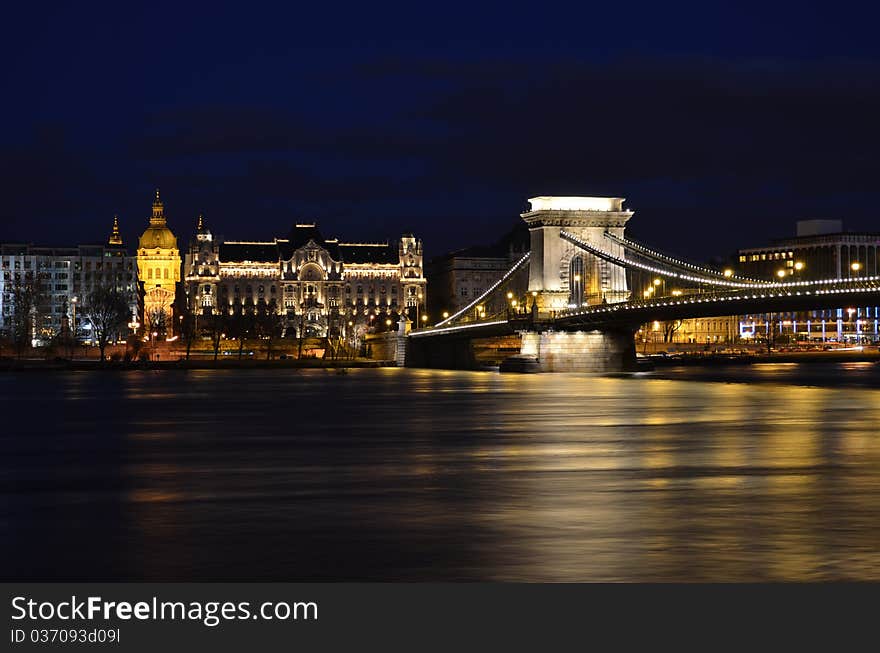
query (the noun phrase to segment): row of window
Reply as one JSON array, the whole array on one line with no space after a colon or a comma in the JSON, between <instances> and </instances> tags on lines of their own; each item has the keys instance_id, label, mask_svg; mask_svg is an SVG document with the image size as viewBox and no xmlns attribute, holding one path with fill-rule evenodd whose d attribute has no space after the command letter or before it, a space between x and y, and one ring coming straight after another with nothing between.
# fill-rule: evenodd
<instances>
[{"instance_id":1,"label":"row of window","mask_svg":"<svg viewBox=\"0 0 880 653\"><path fill-rule=\"evenodd\" d=\"M742 262L751 261L749 262L772 260L779 260L794 259L794 251L785 251L781 252L765 253L746 255L739 255L739 261Z\"/></svg>"}]
</instances>

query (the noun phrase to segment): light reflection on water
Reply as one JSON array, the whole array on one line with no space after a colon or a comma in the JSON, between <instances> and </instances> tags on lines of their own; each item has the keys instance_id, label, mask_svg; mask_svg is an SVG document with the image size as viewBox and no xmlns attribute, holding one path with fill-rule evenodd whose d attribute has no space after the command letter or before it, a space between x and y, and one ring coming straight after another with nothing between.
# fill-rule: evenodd
<instances>
[{"instance_id":1,"label":"light reflection on water","mask_svg":"<svg viewBox=\"0 0 880 653\"><path fill-rule=\"evenodd\" d=\"M880 393L877 366L773 366L743 369L675 370L633 378L382 369L338 375L321 371L231 371L34 374L0 376L2 414L20 416L4 430L0 480L0 570L4 579L153 580L472 580L627 581L880 579ZM692 378L742 382L732 383L680 380Z\"/></svg>"}]
</instances>

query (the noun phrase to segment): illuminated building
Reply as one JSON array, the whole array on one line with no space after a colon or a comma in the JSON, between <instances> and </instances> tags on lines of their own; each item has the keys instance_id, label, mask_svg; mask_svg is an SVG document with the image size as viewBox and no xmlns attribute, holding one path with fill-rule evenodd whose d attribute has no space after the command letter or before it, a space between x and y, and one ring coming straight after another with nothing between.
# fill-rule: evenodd
<instances>
[{"instance_id":1,"label":"illuminated building","mask_svg":"<svg viewBox=\"0 0 880 653\"><path fill-rule=\"evenodd\" d=\"M156 189L156 195L152 205L152 213L148 226L139 239L137 254L138 278L143 290L143 310L141 322L149 332L168 333L173 329L174 321L173 305L180 276L181 261L176 238L167 225L164 213L164 206Z\"/></svg>"},{"instance_id":2,"label":"illuminated building","mask_svg":"<svg viewBox=\"0 0 880 653\"><path fill-rule=\"evenodd\" d=\"M880 248L880 233L848 233L843 231L842 220L806 220L797 222L797 237L777 240L765 247L743 249L739 251L736 264L738 274L760 278L776 278L781 269L785 277L801 280L837 278L846 278L858 276L877 276L880 272L877 253ZM858 264L854 271L853 264Z\"/></svg>"},{"instance_id":3,"label":"illuminated building","mask_svg":"<svg viewBox=\"0 0 880 653\"><path fill-rule=\"evenodd\" d=\"M287 237L264 241L216 241L200 215L194 238L185 257L185 281L188 305L199 315L255 313L265 310L282 317L284 336L322 337L342 335L353 329L362 333L368 328L385 329L387 319L404 313L414 322L424 315L426 282L423 273L422 242L410 234L404 234L397 243L351 243L323 237L315 224L295 224Z\"/></svg>"},{"instance_id":4,"label":"illuminated building","mask_svg":"<svg viewBox=\"0 0 880 653\"><path fill-rule=\"evenodd\" d=\"M14 310L13 291L17 284L33 284L36 294L32 339L35 344L44 344L67 330L79 340L87 341L91 340L91 326L86 318L83 303L88 294L98 286L110 286L130 297L132 317L137 316L137 292L136 259L125 250L119 230L118 219L114 217L113 226L107 244L85 244L72 247L52 247L27 244L0 244L0 331L8 333L11 327Z\"/></svg>"},{"instance_id":5,"label":"illuminated building","mask_svg":"<svg viewBox=\"0 0 880 653\"><path fill-rule=\"evenodd\" d=\"M816 279L854 279L880 276L880 262L877 257L880 246L880 234L844 232L841 220L807 220L798 222L796 237L775 241L766 247L742 249L738 252L736 264L739 275L797 281ZM793 339L802 341L873 342L880 340L880 306L854 306L825 310L775 313L771 315L742 316L740 320L740 337L747 339L767 338L772 331L775 339Z\"/></svg>"},{"instance_id":6,"label":"illuminated building","mask_svg":"<svg viewBox=\"0 0 880 653\"><path fill-rule=\"evenodd\" d=\"M516 227L494 244L487 246L474 246L452 252L432 259L427 265L428 293L432 310L439 313L438 318L444 313L453 314L480 296L503 276L530 248L530 237L528 229L524 222L519 222Z\"/></svg>"}]
</instances>

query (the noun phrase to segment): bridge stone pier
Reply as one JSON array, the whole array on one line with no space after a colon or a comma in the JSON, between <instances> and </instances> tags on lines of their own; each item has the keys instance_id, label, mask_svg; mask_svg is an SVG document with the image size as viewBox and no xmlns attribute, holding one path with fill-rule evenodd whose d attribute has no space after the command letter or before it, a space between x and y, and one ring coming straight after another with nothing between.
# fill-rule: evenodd
<instances>
[{"instance_id":1,"label":"bridge stone pier","mask_svg":"<svg viewBox=\"0 0 880 653\"><path fill-rule=\"evenodd\" d=\"M574 332L560 331L522 332L521 356L534 357L537 363L537 371L546 372L580 372L599 373L629 371L636 368L634 333L627 329L611 331L578 331Z\"/></svg>"},{"instance_id":2,"label":"bridge stone pier","mask_svg":"<svg viewBox=\"0 0 880 653\"><path fill-rule=\"evenodd\" d=\"M528 291L536 298L538 314L547 314L575 306L626 301L630 297L624 268L600 259L559 237L562 229L584 240L623 257L625 252L621 245L610 243L603 235L606 231L622 238L627 221L632 217L633 211L623 209L624 198L539 196L529 199L531 210L520 215L529 227L531 242L530 270Z\"/></svg>"},{"instance_id":3,"label":"bridge stone pier","mask_svg":"<svg viewBox=\"0 0 880 653\"><path fill-rule=\"evenodd\" d=\"M530 271L528 292L534 297L538 316L549 319L558 311L572 307L628 301L629 293L625 268L600 259L561 238L559 231L564 230L584 240L624 257L623 246L609 242L604 236L605 231L623 238L626 224L634 212L623 208L624 198L539 196L529 199L531 210L520 215L529 227L531 239ZM629 370L635 367L634 333L627 329L611 331L522 331L521 357L536 358L538 370L548 372L608 372Z\"/></svg>"}]
</instances>

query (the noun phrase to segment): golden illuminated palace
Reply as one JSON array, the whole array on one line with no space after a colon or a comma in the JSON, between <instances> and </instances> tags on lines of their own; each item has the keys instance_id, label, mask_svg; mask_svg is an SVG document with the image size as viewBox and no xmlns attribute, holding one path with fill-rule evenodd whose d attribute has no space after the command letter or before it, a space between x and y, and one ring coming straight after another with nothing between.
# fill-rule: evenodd
<instances>
[{"instance_id":1,"label":"golden illuminated palace","mask_svg":"<svg viewBox=\"0 0 880 653\"><path fill-rule=\"evenodd\" d=\"M187 302L193 312L203 315L253 313L268 311L282 316L285 335L325 337L360 331L373 327L384 330L390 321L396 328L398 316L406 315L413 323L424 317L425 285L422 243L411 234L404 234L397 242L369 243L343 242L335 238L324 238L315 224L295 224L287 236L269 241L216 241L200 216L195 236L185 257L184 267Z\"/></svg>"}]
</instances>

